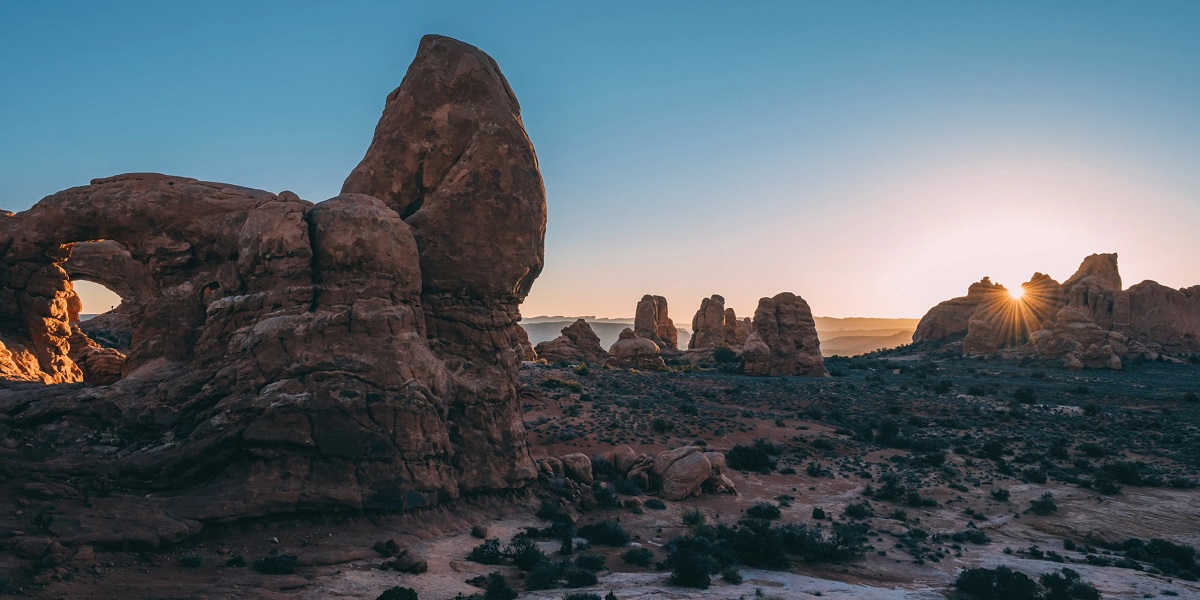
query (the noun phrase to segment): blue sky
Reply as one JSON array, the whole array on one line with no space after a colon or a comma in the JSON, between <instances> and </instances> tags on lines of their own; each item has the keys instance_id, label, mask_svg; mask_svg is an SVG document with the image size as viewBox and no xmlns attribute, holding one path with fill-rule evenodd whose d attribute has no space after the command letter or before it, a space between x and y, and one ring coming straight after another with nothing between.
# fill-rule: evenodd
<instances>
[{"instance_id":1,"label":"blue sky","mask_svg":"<svg viewBox=\"0 0 1200 600\"><path fill-rule=\"evenodd\" d=\"M751 314L757 298L786 290L803 295L821 316L916 316L985 275L1014 286L1038 269L1064 280L1087 253L1119 251L1126 285L1148 278L1177 287L1200 283L1200 5L1192 2L618 2L428 3L368 2L12 2L0 3L0 208L17 211L58 190L120 172L156 171L298 194L314 202L333 196L365 150L387 93L399 83L423 33L442 33L473 43L496 58L522 103L525 123L539 155L550 202L546 268L525 306L525 314L630 315L643 292L667 295L677 322L688 321L702 297L720 292L740 314Z\"/></svg>"}]
</instances>

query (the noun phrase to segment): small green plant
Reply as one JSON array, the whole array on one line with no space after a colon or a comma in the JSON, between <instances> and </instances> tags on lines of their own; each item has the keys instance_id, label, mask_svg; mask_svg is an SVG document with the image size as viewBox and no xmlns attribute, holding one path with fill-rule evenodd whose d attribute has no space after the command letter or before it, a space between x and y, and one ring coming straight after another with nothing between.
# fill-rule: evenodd
<instances>
[{"instance_id":1,"label":"small green plant","mask_svg":"<svg viewBox=\"0 0 1200 600\"><path fill-rule=\"evenodd\" d=\"M473 549L467 556L467 560L481 564L488 565L497 565L502 563L504 557L501 548L501 541L497 538L489 538L481 544Z\"/></svg>"},{"instance_id":2,"label":"small green plant","mask_svg":"<svg viewBox=\"0 0 1200 600\"><path fill-rule=\"evenodd\" d=\"M1039 498L1032 500L1029 511L1042 516L1051 514L1058 511L1058 507L1053 494L1049 492L1044 492Z\"/></svg>"}]
</instances>

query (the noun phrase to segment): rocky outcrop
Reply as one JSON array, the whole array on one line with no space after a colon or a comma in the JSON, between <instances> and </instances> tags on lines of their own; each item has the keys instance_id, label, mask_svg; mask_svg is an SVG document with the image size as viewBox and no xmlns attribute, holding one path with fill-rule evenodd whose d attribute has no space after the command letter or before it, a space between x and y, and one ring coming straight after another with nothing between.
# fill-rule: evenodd
<instances>
[{"instance_id":1,"label":"rocky outcrop","mask_svg":"<svg viewBox=\"0 0 1200 600\"><path fill-rule=\"evenodd\" d=\"M928 311L918 324L913 336L914 343L930 342L937 343L965 336L971 316L982 306L1002 302L1008 295L1007 289L1002 285L992 283L989 277L985 277L981 280L969 286L967 295L942 302Z\"/></svg>"},{"instance_id":2,"label":"rocky outcrop","mask_svg":"<svg viewBox=\"0 0 1200 600\"><path fill-rule=\"evenodd\" d=\"M965 355L1056 360L1068 368L1122 368L1125 359L1189 356L1200 352L1200 286L1176 290L1149 280L1122 291L1116 254L1095 254L1086 258L1074 275L1061 284L1039 272L1023 285L1021 298L1010 297L1000 285L981 291L972 286L973 303L961 298L940 304L924 316L913 341L940 341L963 336L962 350ZM964 322L961 315L970 307L970 313Z\"/></svg>"},{"instance_id":3,"label":"rocky outcrop","mask_svg":"<svg viewBox=\"0 0 1200 600\"><path fill-rule=\"evenodd\" d=\"M678 349L678 331L668 315L668 306L665 297L646 294L637 304L635 315L634 331L640 337L651 340L661 348L673 350Z\"/></svg>"},{"instance_id":4,"label":"rocky outcrop","mask_svg":"<svg viewBox=\"0 0 1200 600\"><path fill-rule=\"evenodd\" d=\"M702 300L701 305L692 321L692 336L688 345L688 349L723 348L741 349L753 329L749 318L738 320L733 308L725 308L723 296L715 295Z\"/></svg>"},{"instance_id":5,"label":"rocky outcrop","mask_svg":"<svg viewBox=\"0 0 1200 600\"><path fill-rule=\"evenodd\" d=\"M828 376L821 353L814 320L808 304L801 298L789 292L784 292L773 297L760 299L753 321L753 332L748 338L743 350L744 365L743 372L749 375L772 376Z\"/></svg>"},{"instance_id":6,"label":"rocky outcrop","mask_svg":"<svg viewBox=\"0 0 1200 600\"><path fill-rule=\"evenodd\" d=\"M577 319L574 323L561 330L561 335L553 340L539 343L535 349L538 357L542 358L551 363L558 362L566 362L573 363L586 362L593 365L601 365L607 360L608 354L600 344L600 339L584 319Z\"/></svg>"},{"instance_id":7,"label":"rocky outcrop","mask_svg":"<svg viewBox=\"0 0 1200 600\"><path fill-rule=\"evenodd\" d=\"M702 299L700 307L692 319L692 334L687 348L694 349L713 348L726 346L725 337L725 318L724 297L715 294L709 298Z\"/></svg>"},{"instance_id":8,"label":"rocky outcrop","mask_svg":"<svg viewBox=\"0 0 1200 600\"><path fill-rule=\"evenodd\" d=\"M656 369L665 367L665 363L661 355L658 345L648 339L640 337L630 329L626 327L621 333L617 342L612 345L608 352L607 365L618 368L649 369Z\"/></svg>"},{"instance_id":9,"label":"rocky outcrop","mask_svg":"<svg viewBox=\"0 0 1200 600\"><path fill-rule=\"evenodd\" d=\"M630 481L634 488L658 493L662 498L674 501L707 493L737 493L734 484L724 473L726 462L724 454L717 452L706 452L695 446L686 446L664 451L655 455L639 454L628 446L618 446L611 451L601 452L590 458L580 452L555 458L550 456L540 461L540 471L548 477L568 479L579 484L589 484L598 479Z\"/></svg>"},{"instance_id":10,"label":"rocky outcrop","mask_svg":"<svg viewBox=\"0 0 1200 600\"><path fill-rule=\"evenodd\" d=\"M368 153L337 197L313 205L289 192L275 193L158 174L130 174L102 179L49 196L27 211L0 217L0 366L0 414L12 434L44 449L45 460L33 461L0 447L0 460L13 472L100 478L156 499L145 503L172 515L164 530L192 532L199 522L319 509L408 509L447 500L468 492L522 487L536 476L523 431L515 376L522 354L518 307L542 267L545 201L540 173L511 90L491 58L472 46L445 37L427 36L401 86L391 94ZM119 370L115 356L88 342L69 277L96 280L121 294L132 323L129 350ZM112 432L122 447L98 461L87 444L57 445L50 441L99 429ZM116 257L112 274L91 264L96 257Z\"/></svg>"}]
</instances>

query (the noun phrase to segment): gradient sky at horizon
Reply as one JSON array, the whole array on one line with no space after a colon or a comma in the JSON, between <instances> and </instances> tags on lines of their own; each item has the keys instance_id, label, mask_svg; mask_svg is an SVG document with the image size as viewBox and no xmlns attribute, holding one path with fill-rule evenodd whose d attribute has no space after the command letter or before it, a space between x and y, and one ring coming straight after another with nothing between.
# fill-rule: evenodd
<instances>
[{"instance_id":1,"label":"gradient sky at horizon","mask_svg":"<svg viewBox=\"0 0 1200 600\"><path fill-rule=\"evenodd\" d=\"M155 171L297 194L314 202L333 196L365 150L387 94L399 83L423 33L442 33L473 43L495 57L521 101L525 123L539 156L550 204L545 267L522 313L629 317L643 292L668 296L676 323L686 324L704 296L719 292L740 315L751 315L758 298L787 290L804 296L818 316L916 317L986 275L1012 287L1039 270L1062 280L1091 252L1119 252L1126 286L1148 278L1178 288L1200 281L1200 2L620 2L424 3L340 2L11 2L0 4L0 208L17 211L58 190L120 172Z\"/></svg>"}]
</instances>

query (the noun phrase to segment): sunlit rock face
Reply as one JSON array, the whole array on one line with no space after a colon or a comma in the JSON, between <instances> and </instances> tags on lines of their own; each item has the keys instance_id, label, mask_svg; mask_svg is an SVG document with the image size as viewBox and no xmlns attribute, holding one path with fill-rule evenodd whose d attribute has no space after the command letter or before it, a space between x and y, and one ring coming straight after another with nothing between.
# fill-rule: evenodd
<instances>
[{"instance_id":1,"label":"sunlit rock face","mask_svg":"<svg viewBox=\"0 0 1200 600\"><path fill-rule=\"evenodd\" d=\"M1176 290L1148 280L1123 291L1115 254L1094 254L1085 259L1075 274L1060 285L1048 276L1038 273L1021 287L1024 293L1017 299L985 278L965 297L941 303L924 316L914 336L914 342L936 342L963 336L962 353L975 356L998 355L1016 358L1029 357L1058 360L1069 368L1122 368L1125 360L1136 358L1182 357L1200 353L1200 285Z\"/></svg>"},{"instance_id":2,"label":"sunlit rock face","mask_svg":"<svg viewBox=\"0 0 1200 600\"><path fill-rule=\"evenodd\" d=\"M665 297L646 294L638 303L635 312L634 331L641 337L654 341L661 349L678 350L678 331L668 315L668 305Z\"/></svg>"},{"instance_id":3,"label":"sunlit rock face","mask_svg":"<svg viewBox=\"0 0 1200 600\"><path fill-rule=\"evenodd\" d=\"M659 346L649 339L641 337L630 328L625 328L620 334L618 340L609 348L607 365L617 368L647 369L652 370L666 367Z\"/></svg>"},{"instance_id":4,"label":"sunlit rock face","mask_svg":"<svg viewBox=\"0 0 1200 600\"><path fill-rule=\"evenodd\" d=\"M174 518L202 521L318 509L403 509L429 505L470 491L520 488L535 477L520 416L515 375L522 355L518 308L542 267L546 208L542 181L511 90L491 58L476 48L448 38L427 36L401 87L391 94L371 147L339 196L316 204L282 193L156 174L119 175L53 194L23 213L0 215L0 406L11 426L41 436L53 414L54 437L100 429L115 431L124 444L119 453L98 461L85 447L46 445L47 461L33 463L2 457L10 467L51 474L61 470L162 494ZM71 276L97 281L119 292L131 337L126 357L102 351L78 324L78 300L69 284Z\"/></svg>"}]
</instances>

